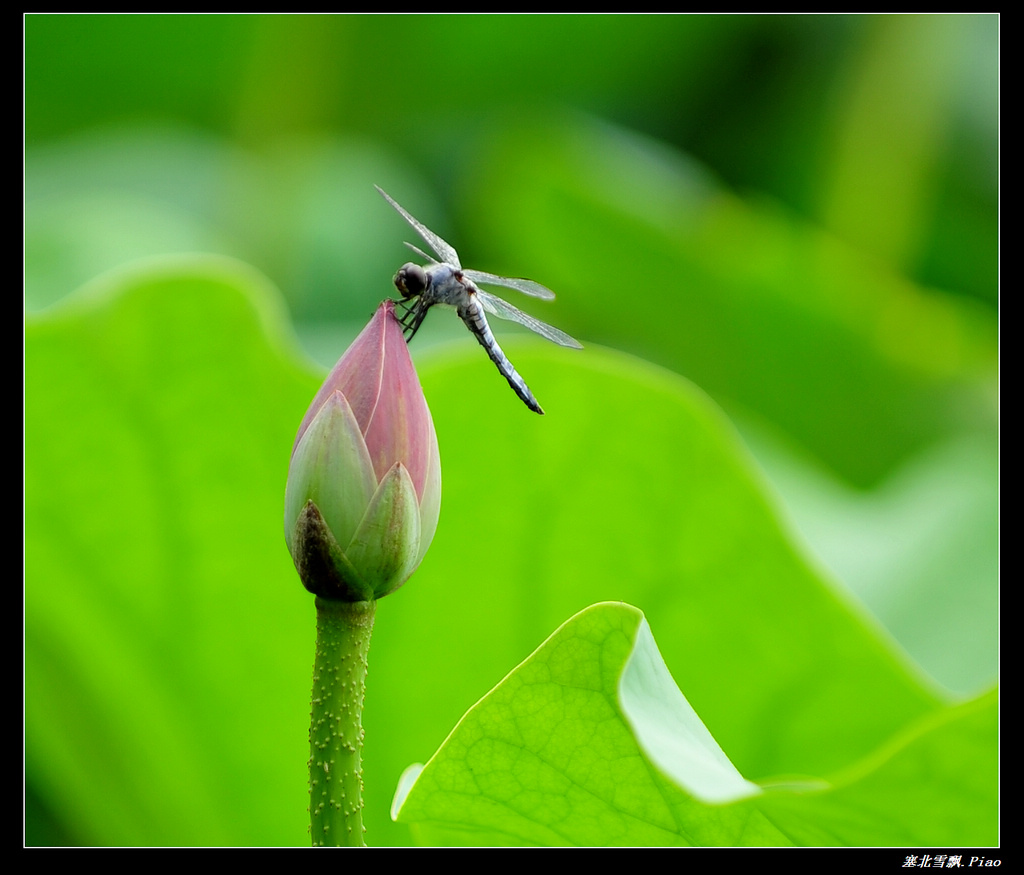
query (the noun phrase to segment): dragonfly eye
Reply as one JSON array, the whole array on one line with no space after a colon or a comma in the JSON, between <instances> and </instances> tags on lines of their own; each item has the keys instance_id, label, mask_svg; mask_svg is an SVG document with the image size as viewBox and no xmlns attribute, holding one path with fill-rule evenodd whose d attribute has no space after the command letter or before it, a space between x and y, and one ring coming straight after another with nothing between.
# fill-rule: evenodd
<instances>
[{"instance_id":1,"label":"dragonfly eye","mask_svg":"<svg viewBox=\"0 0 1024 875\"><path fill-rule=\"evenodd\" d=\"M421 266L411 263L407 263L399 269L394 278L394 284L404 297L412 297L420 294L425 290L427 282L426 273Z\"/></svg>"}]
</instances>

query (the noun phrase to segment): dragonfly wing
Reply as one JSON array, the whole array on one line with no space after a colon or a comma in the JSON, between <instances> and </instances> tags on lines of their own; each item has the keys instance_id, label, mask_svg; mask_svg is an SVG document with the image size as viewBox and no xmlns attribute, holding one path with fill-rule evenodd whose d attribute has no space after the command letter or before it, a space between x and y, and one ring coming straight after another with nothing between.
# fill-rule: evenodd
<instances>
[{"instance_id":1,"label":"dragonfly wing","mask_svg":"<svg viewBox=\"0 0 1024 875\"><path fill-rule=\"evenodd\" d=\"M530 296L546 300L554 300L555 296L554 292L540 284L531 280L519 278L507 278L476 270L463 270L463 274L475 282L480 282L514 289Z\"/></svg>"},{"instance_id":2,"label":"dragonfly wing","mask_svg":"<svg viewBox=\"0 0 1024 875\"><path fill-rule=\"evenodd\" d=\"M437 255L441 261L461 269L461 264L456 250L449 244L417 220L403 208L378 186L374 186L377 190L394 209L412 226Z\"/></svg>"},{"instance_id":3,"label":"dragonfly wing","mask_svg":"<svg viewBox=\"0 0 1024 875\"><path fill-rule=\"evenodd\" d=\"M433 257L429 255L411 243L405 242L405 244L408 248L421 257L432 264L438 264L439 262Z\"/></svg>"},{"instance_id":4,"label":"dragonfly wing","mask_svg":"<svg viewBox=\"0 0 1024 875\"><path fill-rule=\"evenodd\" d=\"M581 349L582 345L568 334L521 311L502 299L477 288L475 293L485 310L501 318L519 323L545 338L557 344L571 348Z\"/></svg>"}]
</instances>

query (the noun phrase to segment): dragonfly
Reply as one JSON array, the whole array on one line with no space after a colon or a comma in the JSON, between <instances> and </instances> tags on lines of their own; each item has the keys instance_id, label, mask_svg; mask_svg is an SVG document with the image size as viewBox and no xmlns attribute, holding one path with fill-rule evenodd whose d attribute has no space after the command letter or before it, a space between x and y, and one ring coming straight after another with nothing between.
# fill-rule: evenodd
<instances>
[{"instance_id":1,"label":"dragonfly","mask_svg":"<svg viewBox=\"0 0 1024 875\"><path fill-rule=\"evenodd\" d=\"M554 300L555 294L543 285L527 279L503 277L481 271L464 269L454 248L416 219L379 187L374 187L422 238L437 257L429 255L411 243L404 244L429 263L426 267L409 262L402 266L394 277L394 284L402 295L405 312L400 320L407 342L411 341L432 306L439 304L451 306L484 349L519 398L534 412L543 415L543 410L494 337L487 320L486 313L519 323L545 338L564 347L579 349L583 346L568 334L531 316L476 285L481 283L509 288L542 300Z\"/></svg>"}]
</instances>

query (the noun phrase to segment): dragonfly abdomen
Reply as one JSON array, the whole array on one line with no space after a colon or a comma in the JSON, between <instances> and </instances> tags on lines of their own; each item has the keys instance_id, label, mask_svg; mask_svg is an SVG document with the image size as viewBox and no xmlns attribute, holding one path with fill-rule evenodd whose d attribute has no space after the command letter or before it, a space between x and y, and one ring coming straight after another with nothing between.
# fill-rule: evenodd
<instances>
[{"instance_id":1,"label":"dragonfly abdomen","mask_svg":"<svg viewBox=\"0 0 1024 875\"><path fill-rule=\"evenodd\" d=\"M459 307L458 312L460 317L487 352L489 357L517 395L530 409L539 414L544 412L523 379L518 373L508 358L501 349L489 327L482 307L475 297L470 296L468 303Z\"/></svg>"}]
</instances>

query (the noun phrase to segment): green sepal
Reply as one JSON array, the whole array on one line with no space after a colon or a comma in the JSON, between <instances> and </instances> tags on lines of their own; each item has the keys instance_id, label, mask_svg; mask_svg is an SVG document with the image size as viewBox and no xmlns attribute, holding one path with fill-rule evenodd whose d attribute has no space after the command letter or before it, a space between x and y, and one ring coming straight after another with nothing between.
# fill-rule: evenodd
<instances>
[{"instance_id":1,"label":"green sepal","mask_svg":"<svg viewBox=\"0 0 1024 875\"><path fill-rule=\"evenodd\" d=\"M315 503L310 499L300 513L292 537L295 547L292 554L296 569L305 588L316 595L332 601L357 602L372 600L374 596L373 589L357 571L341 549Z\"/></svg>"},{"instance_id":2,"label":"green sepal","mask_svg":"<svg viewBox=\"0 0 1024 875\"><path fill-rule=\"evenodd\" d=\"M347 400L340 392L334 392L324 403L295 447L286 488L285 526L288 545L294 557L297 544L292 541L298 516L309 500L313 501L337 542L346 544L356 531L377 488L373 465L357 421Z\"/></svg>"},{"instance_id":3,"label":"green sepal","mask_svg":"<svg viewBox=\"0 0 1024 875\"><path fill-rule=\"evenodd\" d=\"M398 589L415 569L419 562L421 525L419 503L411 477L403 464L397 461L383 478L354 537L344 552L353 566L359 568L364 578L372 586L374 598L380 598Z\"/></svg>"}]
</instances>

